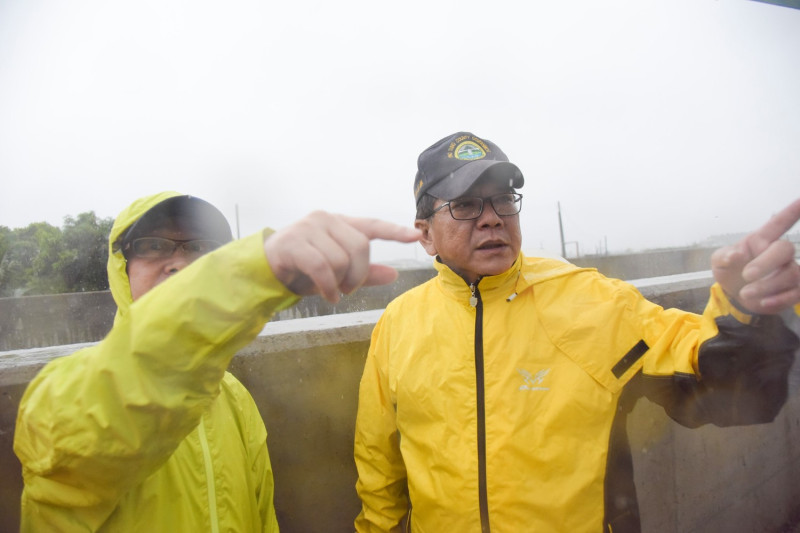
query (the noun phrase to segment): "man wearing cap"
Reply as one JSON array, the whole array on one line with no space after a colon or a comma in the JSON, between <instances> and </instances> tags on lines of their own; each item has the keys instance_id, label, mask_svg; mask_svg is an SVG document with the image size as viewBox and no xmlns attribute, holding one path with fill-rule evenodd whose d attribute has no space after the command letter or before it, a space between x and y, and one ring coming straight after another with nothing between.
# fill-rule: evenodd
<instances>
[{"instance_id":1,"label":"man wearing cap","mask_svg":"<svg viewBox=\"0 0 800 533\"><path fill-rule=\"evenodd\" d=\"M775 315L800 303L800 273L791 243L779 239L800 217L800 199L737 245L716 251L711 261L716 280L704 315L662 308L644 299L633 286L557 260L525 257L520 251L521 172L493 142L462 131L440 140L420 154L414 188L417 203L416 226L422 233L421 244L435 259L438 276L393 300L375 327L361 383L355 440L355 453L362 510L355 522L357 531L398 531L402 520L409 520L410 531L506 532L529 531L638 531L640 526L624 419L635 397L642 393L664 406L670 416L687 426L748 424L772 421L786 400L787 374L799 339Z\"/></svg>"},{"instance_id":2,"label":"man wearing cap","mask_svg":"<svg viewBox=\"0 0 800 533\"><path fill-rule=\"evenodd\" d=\"M250 393L225 369L236 351L250 342L274 313L296 302L300 295L319 293L332 302L363 284L385 284L397 277L392 268L369 264L369 239L378 238L412 242L419 232L377 220L351 218L317 212L276 233L266 230L233 242L226 218L212 205L195 197L166 192L137 200L117 217L109 238L108 272L111 290L118 308L112 330L101 342L49 363L31 382L21 401L13 448L23 464L22 531L154 531L177 532L218 531L278 531L273 502L273 481L264 425Z\"/></svg>"}]
</instances>

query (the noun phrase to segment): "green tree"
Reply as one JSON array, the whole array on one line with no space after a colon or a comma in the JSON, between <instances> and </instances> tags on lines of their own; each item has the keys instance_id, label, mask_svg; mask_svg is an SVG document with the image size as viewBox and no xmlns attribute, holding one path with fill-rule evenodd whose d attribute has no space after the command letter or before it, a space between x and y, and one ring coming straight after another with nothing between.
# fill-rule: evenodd
<instances>
[{"instance_id":1,"label":"green tree","mask_svg":"<svg viewBox=\"0 0 800 533\"><path fill-rule=\"evenodd\" d=\"M107 241L113 222L112 218L99 219L94 211L79 214L76 218L66 217L62 228L63 246L54 268L59 272L67 292L79 292L104 290L108 289L108 283L106 269L108 246Z\"/></svg>"},{"instance_id":2,"label":"green tree","mask_svg":"<svg viewBox=\"0 0 800 533\"><path fill-rule=\"evenodd\" d=\"M9 245L11 231L8 227L4 226L0 226L0 265L2 262Z\"/></svg>"},{"instance_id":3,"label":"green tree","mask_svg":"<svg viewBox=\"0 0 800 533\"><path fill-rule=\"evenodd\" d=\"M51 268L60 246L61 230L45 222L31 223L26 228L17 228L4 235L5 251L0 262L0 296L16 296L24 294L43 294L63 290L63 286L58 281L58 277Z\"/></svg>"},{"instance_id":4,"label":"green tree","mask_svg":"<svg viewBox=\"0 0 800 533\"><path fill-rule=\"evenodd\" d=\"M4 267L4 261L13 239L13 230L5 226L0 226L0 296L5 296L4 287L5 287L4 282L6 275Z\"/></svg>"},{"instance_id":5,"label":"green tree","mask_svg":"<svg viewBox=\"0 0 800 533\"><path fill-rule=\"evenodd\" d=\"M32 262L32 274L27 284L27 294L49 294L65 292L66 287L56 265L63 248L63 236L60 229L45 223L37 223L34 235L38 250L36 255Z\"/></svg>"},{"instance_id":6,"label":"green tree","mask_svg":"<svg viewBox=\"0 0 800 533\"><path fill-rule=\"evenodd\" d=\"M24 228L10 229L0 226L0 296L15 296L103 290L108 289L106 262L108 250L107 239L113 224L113 218L100 219L92 211L79 214L76 218L65 216L63 228L59 229L45 222L33 223Z\"/></svg>"}]
</instances>

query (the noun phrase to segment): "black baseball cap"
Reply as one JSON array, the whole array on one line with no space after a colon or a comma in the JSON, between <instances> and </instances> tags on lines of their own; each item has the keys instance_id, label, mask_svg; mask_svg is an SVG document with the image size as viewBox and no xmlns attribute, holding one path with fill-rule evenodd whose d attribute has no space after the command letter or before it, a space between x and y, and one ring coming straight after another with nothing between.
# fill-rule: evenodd
<instances>
[{"instance_id":1,"label":"black baseball cap","mask_svg":"<svg viewBox=\"0 0 800 533\"><path fill-rule=\"evenodd\" d=\"M516 189L523 186L524 178L519 168L515 165L509 162L508 158L497 145L486 139L481 138L469 132L458 132L443 138L422 152L418 159L418 169L414 184L415 200L417 204L426 193L447 201L463 195L475 182L486 174L490 174L498 179L508 179L511 186Z\"/></svg>"},{"instance_id":2,"label":"black baseball cap","mask_svg":"<svg viewBox=\"0 0 800 533\"><path fill-rule=\"evenodd\" d=\"M181 195L168 198L154 206L146 212L128 228L118 241L120 248L125 249L126 245L137 238L147 236L153 231L162 227L170 220L181 219L188 222L201 232L203 238L213 240L223 244L232 241L232 233L229 225L223 214L214 206L210 203L197 197L188 195Z\"/></svg>"}]
</instances>

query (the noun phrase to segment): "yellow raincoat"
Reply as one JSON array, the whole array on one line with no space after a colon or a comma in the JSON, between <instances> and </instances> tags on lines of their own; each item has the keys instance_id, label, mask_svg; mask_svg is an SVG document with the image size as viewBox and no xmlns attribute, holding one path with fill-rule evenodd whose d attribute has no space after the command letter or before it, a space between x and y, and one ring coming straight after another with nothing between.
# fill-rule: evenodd
<instances>
[{"instance_id":1,"label":"yellow raincoat","mask_svg":"<svg viewBox=\"0 0 800 533\"><path fill-rule=\"evenodd\" d=\"M262 233L226 245L203 257L132 303L124 257L109 251L108 270L111 290L118 307L113 328L104 341L48 364L28 386L20 405L13 448L23 464L24 487L21 512L22 532L119 531L156 532L278 531L273 504L273 480L263 421L250 394L226 369L233 355L259 333L272 314L298 300L272 274L263 252ZM156 204L178 193L163 193L137 201L117 218L108 242L114 243L124 230Z\"/></svg>"},{"instance_id":2,"label":"yellow raincoat","mask_svg":"<svg viewBox=\"0 0 800 533\"><path fill-rule=\"evenodd\" d=\"M770 421L786 399L786 376L798 341L777 319L746 327L756 320L734 309L716 285L703 316L660 307L644 299L632 285L557 261L521 257L502 275L484 277L473 288L446 266L437 262L438 277L401 295L388 306L375 328L361 383L355 440L355 457L359 475L357 488L364 506L355 523L358 532L395 531L410 507L410 532L564 532L635 531L639 526L638 512L632 480L615 471L625 460L624 423L620 423L622 390L646 382L645 394L662 404L675 419L692 427L709 421L721 425ZM722 340L737 336L736 370L729 374L730 351Z\"/></svg>"}]
</instances>

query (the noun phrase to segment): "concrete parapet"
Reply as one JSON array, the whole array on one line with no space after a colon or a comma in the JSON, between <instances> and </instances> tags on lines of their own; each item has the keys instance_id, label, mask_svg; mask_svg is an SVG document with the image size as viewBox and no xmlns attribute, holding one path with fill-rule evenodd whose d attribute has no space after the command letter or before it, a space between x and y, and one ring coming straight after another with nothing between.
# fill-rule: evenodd
<instances>
[{"instance_id":1,"label":"concrete parapet","mask_svg":"<svg viewBox=\"0 0 800 533\"><path fill-rule=\"evenodd\" d=\"M235 356L229 369L247 386L258 405L269 432L269 445L276 481L276 505L282 532L352 532L352 522L360 507L354 486L357 478L352 453L358 386L372 330L383 309L300 319L288 319L268 324L258 338ZM659 407L643 399L628 419L644 531L658 533L721 531L778 531L800 503L800 487L795 482L800 473L800 398L793 396L775 423L741 428L704 427L690 431L671 422ZM17 531L19 498L22 486L20 466L12 450L14 423L19 400L28 382L48 360L69 354L84 345L72 345L0 353L0 532ZM634 282L646 296L657 303L678 302L683 309L700 311L706 300L711 279L708 272L673 279L641 280Z\"/></svg>"},{"instance_id":2,"label":"concrete parapet","mask_svg":"<svg viewBox=\"0 0 800 533\"><path fill-rule=\"evenodd\" d=\"M616 255L585 256L577 258L570 258L569 261L579 266L596 268L606 276L621 279L632 279L647 278L657 276L665 276L705 270L710 267L710 258L715 248L696 248L671 249Z\"/></svg>"},{"instance_id":3,"label":"concrete parapet","mask_svg":"<svg viewBox=\"0 0 800 533\"><path fill-rule=\"evenodd\" d=\"M48 346L54 346L101 340L111 328L116 308L109 291L92 292L34 296L11 298L0 298L0 350L8 350Z\"/></svg>"}]
</instances>

